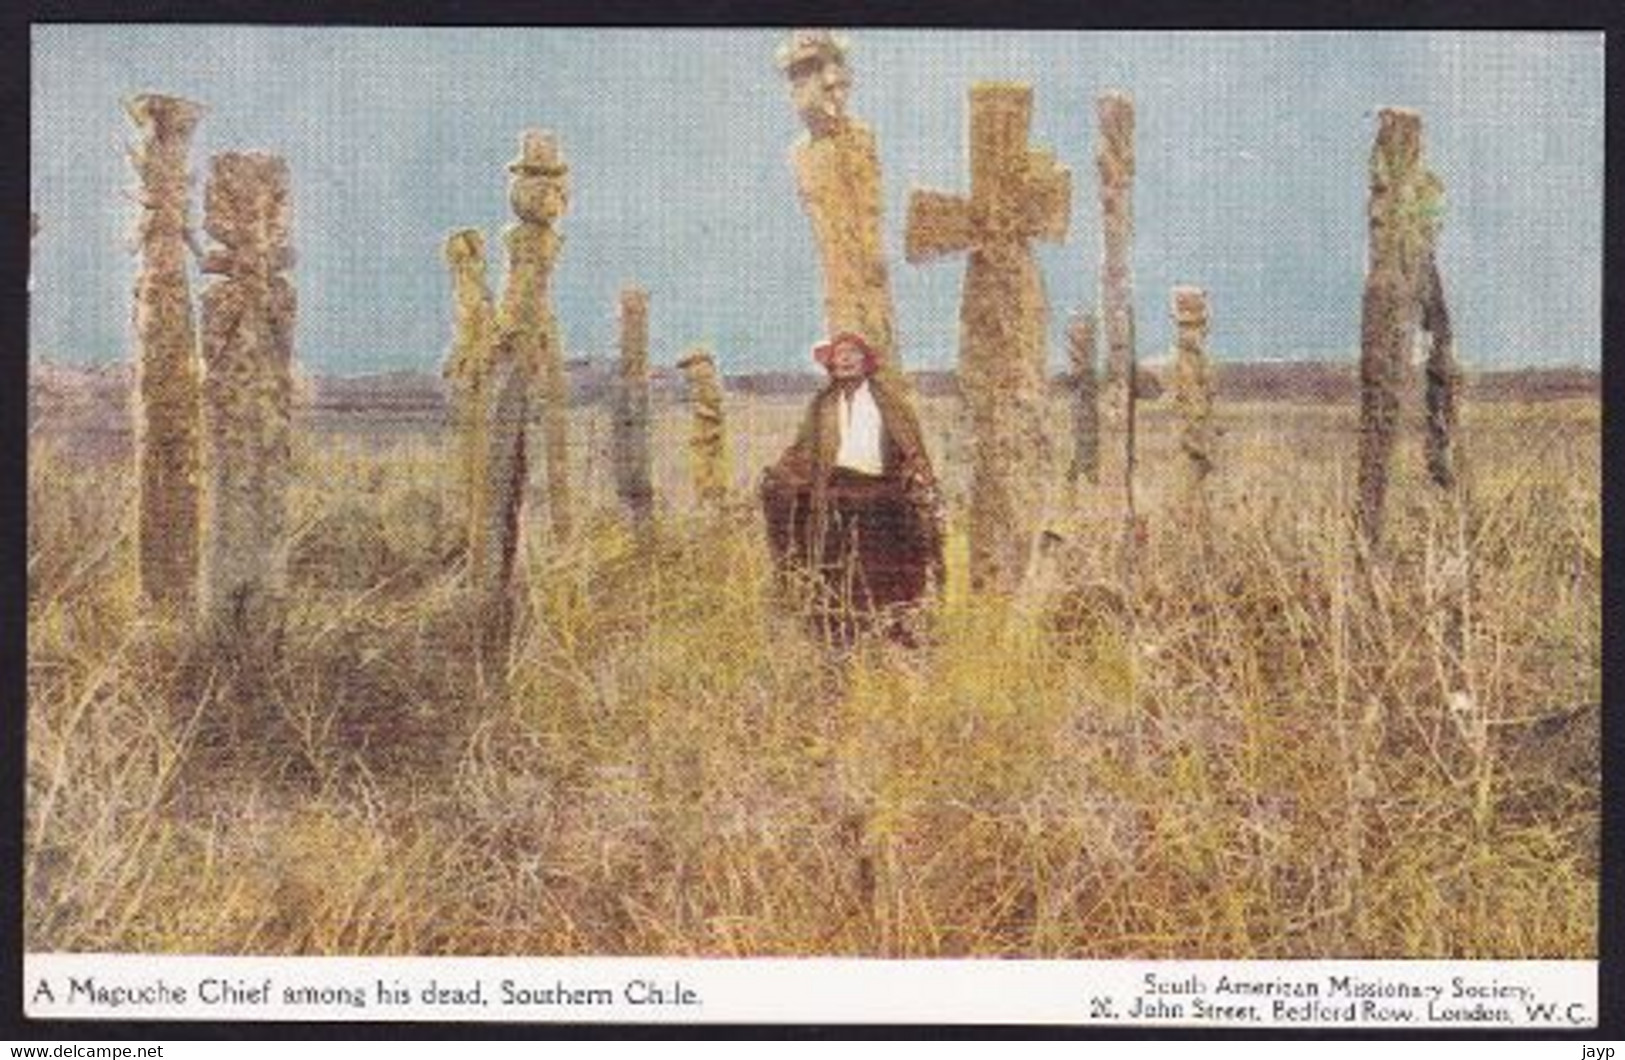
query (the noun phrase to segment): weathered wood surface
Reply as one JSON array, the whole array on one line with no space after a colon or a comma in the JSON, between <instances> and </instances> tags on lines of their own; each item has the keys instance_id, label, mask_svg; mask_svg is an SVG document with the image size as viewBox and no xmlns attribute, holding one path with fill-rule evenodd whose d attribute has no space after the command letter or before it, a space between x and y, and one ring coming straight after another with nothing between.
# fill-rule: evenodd
<instances>
[{"instance_id":1,"label":"weathered wood surface","mask_svg":"<svg viewBox=\"0 0 1625 1060\"><path fill-rule=\"evenodd\" d=\"M652 517L654 500L651 465L651 406L648 350L649 338L649 295L640 288L626 288L620 295L620 356L612 416L612 462L617 494L635 527L645 528Z\"/></svg>"},{"instance_id":2,"label":"weathered wood surface","mask_svg":"<svg viewBox=\"0 0 1625 1060\"><path fill-rule=\"evenodd\" d=\"M792 161L802 206L809 219L819 253L824 289L825 328L829 336L849 331L863 336L876 352L879 373L895 381L902 381L901 361L895 338L894 307L884 242L880 163L874 132L846 111L851 75L845 42L827 31L797 31L779 50L779 64L791 84L792 98L808 132L792 149Z\"/></svg>"},{"instance_id":3,"label":"weathered wood surface","mask_svg":"<svg viewBox=\"0 0 1625 1060\"><path fill-rule=\"evenodd\" d=\"M476 229L462 229L448 236L444 255L452 278L455 303L453 343L443 371L450 388L452 419L456 431L466 524L466 540L470 580L473 585L487 585L493 565L489 484L487 478L490 450L489 421L494 352L497 339L496 313L487 279L484 238Z\"/></svg>"},{"instance_id":4,"label":"weathered wood surface","mask_svg":"<svg viewBox=\"0 0 1625 1060\"><path fill-rule=\"evenodd\" d=\"M201 618L214 634L236 645L277 644L286 618L288 556L287 495L291 479L291 418L296 295L287 273L293 264L289 171L283 158L260 153L228 153L213 157L205 200L205 231L220 245L207 252L202 267L212 278L202 295L204 498Z\"/></svg>"},{"instance_id":5,"label":"weathered wood surface","mask_svg":"<svg viewBox=\"0 0 1625 1060\"><path fill-rule=\"evenodd\" d=\"M723 385L712 354L704 347L696 347L684 356L676 365L685 375L691 418L691 428L688 442L690 466L696 500L702 507L714 511L726 500L728 489L726 435Z\"/></svg>"},{"instance_id":6,"label":"weathered wood surface","mask_svg":"<svg viewBox=\"0 0 1625 1060\"><path fill-rule=\"evenodd\" d=\"M1452 438L1456 424L1455 399L1457 374L1452 338L1434 251L1442 200L1442 186L1422 161L1422 122L1416 111L1386 107L1379 112L1379 124L1370 159L1368 270L1362 306L1360 375L1361 389L1357 519L1365 543L1375 546L1382 536L1391 466L1413 373L1410 357L1421 327L1427 326L1433 340L1428 360L1429 465L1440 484L1454 483Z\"/></svg>"},{"instance_id":7,"label":"weathered wood surface","mask_svg":"<svg viewBox=\"0 0 1625 1060\"><path fill-rule=\"evenodd\" d=\"M1179 445L1182 455L1182 499L1190 516L1200 519L1207 514L1206 484L1217 463L1217 427L1214 417L1213 376L1206 344L1209 327L1208 297L1205 291L1194 287L1174 287L1171 298L1171 310L1176 334L1172 386L1174 403L1179 415Z\"/></svg>"},{"instance_id":8,"label":"weathered wood surface","mask_svg":"<svg viewBox=\"0 0 1625 1060\"><path fill-rule=\"evenodd\" d=\"M1070 382L1074 452L1068 475L1070 483L1075 489L1081 478L1098 485L1100 474L1100 436L1099 381L1096 350L1097 318L1093 312L1076 314L1067 327L1067 342L1071 371Z\"/></svg>"},{"instance_id":9,"label":"weathered wood surface","mask_svg":"<svg viewBox=\"0 0 1625 1060\"><path fill-rule=\"evenodd\" d=\"M175 97L147 94L128 101L125 109L143 137L129 155L138 177L140 213L137 232L141 265L134 289L134 329L136 333L138 473L140 487L138 545L141 586L151 601L184 609L194 600L199 564L199 358L188 274L190 203L189 145L203 111L198 104Z\"/></svg>"},{"instance_id":10,"label":"weathered wood surface","mask_svg":"<svg viewBox=\"0 0 1625 1060\"><path fill-rule=\"evenodd\" d=\"M1031 241L1064 239L1069 223L1071 175L1049 152L1028 146L1034 93L1027 85L977 82L970 90L971 188L968 197L918 189L911 195L906 240L906 259L916 264L959 252L969 255L961 305L960 382L972 427L970 523L971 580L978 587L1012 592L1024 578L1045 511L1044 494L1053 457L1043 426L1046 379L1047 301Z\"/></svg>"}]
</instances>

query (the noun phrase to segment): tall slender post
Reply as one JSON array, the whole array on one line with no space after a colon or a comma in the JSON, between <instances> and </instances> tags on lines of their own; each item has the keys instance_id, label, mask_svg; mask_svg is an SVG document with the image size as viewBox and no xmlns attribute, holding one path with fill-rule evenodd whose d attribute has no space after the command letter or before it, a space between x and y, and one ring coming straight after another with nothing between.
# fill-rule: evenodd
<instances>
[{"instance_id":1,"label":"tall slender post","mask_svg":"<svg viewBox=\"0 0 1625 1060\"><path fill-rule=\"evenodd\" d=\"M291 428L293 341L297 305L295 291L286 274L294 262L288 170L283 158L257 153L229 153L213 157L205 200L205 231L220 245L206 253L202 270L213 278L202 294L203 411L204 463L206 478L201 619L213 635L262 659L279 645L285 617L288 540L286 506L291 474Z\"/></svg>"},{"instance_id":2,"label":"tall slender post","mask_svg":"<svg viewBox=\"0 0 1625 1060\"><path fill-rule=\"evenodd\" d=\"M877 372L897 384L903 381L894 325L894 309L883 236L881 174L875 136L870 127L846 113L852 79L846 39L827 30L799 30L780 46L777 63L791 85L792 100L808 132L791 150L799 194L818 246L824 284L825 325L829 336L851 331L863 336L877 354Z\"/></svg>"},{"instance_id":3,"label":"tall slender post","mask_svg":"<svg viewBox=\"0 0 1625 1060\"><path fill-rule=\"evenodd\" d=\"M1069 485L1075 489L1081 477L1094 485L1099 482L1100 466L1098 384L1096 344L1096 315L1091 311L1075 315L1068 325L1067 340L1071 370L1071 389L1073 416L1074 454L1069 470Z\"/></svg>"},{"instance_id":4,"label":"tall slender post","mask_svg":"<svg viewBox=\"0 0 1625 1060\"><path fill-rule=\"evenodd\" d=\"M1455 353L1453 331L1439 268L1435 256L1430 251L1425 271L1421 324L1430 337L1426 370L1427 460L1430 475L1437 486L1447 490L1455 487L1460 477L1459 406L1462 375Z\"/></svg>"},{"instance_id":5,"label":"tall slender post","mask_svg":"<svg viewBox=\"0 0 1625 1060\"><path fill-rule=\"evenodd\" d=\"M485 659L500 670L511 645L514 577L520 547L523 506L528 478L528 431L533 391L545 375L556 333L547 295L549 275L558 255L560 239L554 227L566 204L565 169L551 135L528 130L522 135L520 154L509 166L509 201L517 220L503 234L509 262L496 318L497 339L492 349L486 417L484 536L490 555L475 586L479 602L479 639Z\"/></svg>"},{"instance_id":6,"label":"tall slender post","mask_svg":"<svg viewBox=\"0 0 1625 1060\"><path fill-rule=\"evenodd\" d=\"M676 364L684 374L687 383L692 422L689 444L691 469L696 499L702 507L714 511L725 501L728 489L726 442L722 384L713 356L703 347L695 347Z\"/></svg>"},{"instance_id":7,"label":"tall slender post","mask_svg":"<svg viewBox=\"0 0 1625 1060\"><path fill-rule=\"evenodd\" d=\"M1360 380L1361 398L1357 520L1365 543L1374 547L1381 537L1391 460L1396 441L1411 347L1422 319L1440 199L1438 182L1422 163L1421 119L1414 111L1386 107L1379 113L1379 126L1370 161L1368 272L1362 307ZM1433 318L1437 327L1442 319L1435 309ZM1442 321L1448 339L1448 318Z\"/></svg>"},{"instance_id":8,"label":"tall slender post","mask_svg":"<svg viewBox=\"0 0 1625 1060\"><path fill-rule=\"evenodd\" d=\"M555 538L562 541L570 538L573 528L573 495L569 457L569 385L565 371L562 336L550 310L548 315L550 321L539 383L539 395L542 403L541 420L550 522Z\"/></svg>"},{"instance_id":9,"label":"tall slender post","mask_svg":"<svg viewBox=\"0 0 1625 1060\"><path fill-rule=\"evenodd\" d=\"M1383 615L1383 585L1389 575L1380 552L1392 459L1413 373L1411 355L1430 302L1432 256L1441 200L1441 186L1423 164L1421 118L1414 110L1381 108L1369 163L1368 268L1362 303L1360 371L1361 384L1356 511L1360 581L1351 623L1352 654L1358 668L1376 671L1386 665L1384 649L1391 647ZM1345 833L1345 868L1350 894L1350 915L1357 944L1366 942L1371 930L1370 903L1363 887L1368 815L1381 795L1382 736L1389 708L1383 697L1369 691L1358 712L1349 744L1348 788L1350 805ZM1457 604L1465 601L1465 577L1456 591L1438 597L1429 617L1445 623L1439 641L1457 647ZM1438 588L1433 577L1424 575L1423 588L1427 594ZM1432 323L1448 335L1448 321L1434 316Z\"/></svg>"},{"instance_id":10,"label":"tall slender post","mask_svg":"<svg viewBox=\"0 0 1625 1060\"><path fill-rule=\"evenodd\" d=\"M174 97L148 94L127 101L126 111L144 138L129 154L139 179L140 220L137 228L142 267L134 291L134 325L138 349L137 453L140 493L138 533L139 565L143 590L153 602L185 608L194 597L199 557L199 408L198 355L188 273L188 245L190 239L188 149L203 109L197 104Z\"/></svg>"},{"instance_id":11,"label":"tall slender post","mask_svg":"<svg viewBox=\"0 0 1625 1060\"><path fill-rule=\"evenodd\" d=\"M645 528L651 519L654 500L651 467L649 367L648 361L649 295L640 288L628 287L620 295L620 360L614 400L612 445L615 480L618 495L637 529Z\"/></svg>"},{"instance_id":12,"label":"tall slender post","mask_svg":"<svg viewBox=\"0 0 1625 1060\"><path fill-rule=\"evenodd\" d=\"M1127 554L1131 554L1136 539L1137 521L1135 490L1137 389L1132 267L1134 148L1134 105L1131 97L1121 92L1108 92L1097 99L1098 136L1096 161L1099 174L1103 237L1102 278L1102 310L1107 349L1106 402L1108 416L1122 427L1122 476Z\"/></svg>"},{"instance_id":13,"label":"tall slender post","mask_svg":"<svg viewBox=\"0 0 1625 1060\"><path fill-rule=\"evenodd\" d=\"M459 469L462 478L470 582L474 585L488 584L493 562L490 530L495 520L489 510L491 496L489 487L491 378L497 333L496 313L487 281L484 238L477 229L461 229L448 236L443 253L451 273L455 303L454 340L444 368L452 399L452 416L460 450Z\"/></svg>"},{"instance_id":14,"label":"tall slender post","mask_svg":"<svg viewBox=\"0 0 1625 1060\"><path fill-rule=\"evenodd\" d=\"M556 538L567 539L573 527L568 455L568 391L563 362L563 346L551 303L550 282L563 242L557 228L568 204L567 168L561 157L556 139L549 133L532 130L523 133L520 156L511 163L510 202L518 220L506 234L511 269L501 308L502 332L520 345L516 353L526 362L540 402L544 469L546 473L550 523Z\"/></svg>"},{"instance_id":15,"label":"tall slender post","mask_svg":"<svg viewBox=\"0 0 1625 1060\"><path fill-rule=\"evenodd\" d=\"M1216 464L1217 429L1213 417L1213 392L1212 375L1206 344L1209 322L1207 294L1200 288L1182 286L1173 288L1171 307L1176 333L1176 350L1173 378L1174 401L1180 417L1180 446L1183 456L1184 499L1188 516L1204 524L1207 512L1206 483Z\"/></svg>"}]
</instances>

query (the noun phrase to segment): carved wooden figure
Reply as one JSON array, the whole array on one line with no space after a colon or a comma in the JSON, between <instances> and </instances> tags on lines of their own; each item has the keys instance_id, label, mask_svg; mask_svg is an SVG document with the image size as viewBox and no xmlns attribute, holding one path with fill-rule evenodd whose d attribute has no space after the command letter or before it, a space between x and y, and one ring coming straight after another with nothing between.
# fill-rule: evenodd
<instances>
[{"instance_id":1,"label":"carved wooden figure","mask_svg":"<svg viewBox=\"0 0 1625 1060\"><path fill-rule=\"evenodd\" d=\"M796 31L778 50L778 63L790 83L793 101L808 131L791 151L800 197L818 246L825 291L825 325L829 336L851 331L862 336L877 353L878 373L901 380L901 365L894 332L894 309L884 244L880 167L874 134L868 126L847 114L846 104L851 84L846 41L827 30Z\"/></svg>"},{"instance_id":2,"label":"carved wooden figure","mask_svg":"<svg viewBox=\"0 0 1625 1060\"><path fill-rule=\"evenodd\" d=\"M1176 332L1175 362L1173 368L1173 396L1180 418L1180 447L1183 457L1184 499L1193 515L1202 515L1206 512L1205 484L1216 463L1217 430L1213 415L1213 381L1206 345L1209 322L1207 293L1197 287L1175 287L1170 301Z\"/></svg>"},{"instance_id":3,"label":"carved wooden figure","mask_svg":"<svg viewBox=\"0 0 1625 1060\"><path fill-rule=\"evenodd\" d=\"M489 416L494 350L497 338L496 314L487 280L484 238L476 229L463 229L450 234L445 243L445 258L452 276L455 305L454 341L443 370L451 391L453 420L458 438L466 518L466 538L471 584L486 585L493 562L490 528L494 521L488 509L491 499L487 477L490 454Z\"/></svg>"},{"instance_id":4,"label":"carved wooden figure","mask_svg":"<svg viewBox=\"0 0 1625 1060\"><path fill-rule=\"evenodd\" d=\"M1426 329L1431 339L1427 362L1427 451L1429 470L1438 486L1451 487L1457 479L1455 440L1459 370L1455 361L1450 323L1435 254L1442 200L1441 184L1422 162L1421 116L1404 108L1383 108L1370 161L1368 272L1362 307L1360 379L1361 393L1357 520L1365 542L1373 546L1381 539L1392 454L1397 441L1401 411L1413 376L1409 359L1420 330Z\"/></svg>"},{"instance_id":5,"label":"carved wooden figure","mask_svg":"<svg viewBox=\"0 0 1625 1060\"><path fill-rule=\"evenodd\" d=\"M551 525L556 537L568 538L572 527L571 491L568 461L568 391L563 362L563 347L551 302L550 279L563 243L557 229L568 203L567 169L552 134L531 130L523 134L520 155L510 165L510 203L518 220L505 235L509 257L509 274L501 305L500 328L505 340L516 344L516 354L524 361L541 406L543 453Z\"/></svg>"},{"instance_id":6,"label":"carved wooden figure","mask_svg":"<svg viewBox=\"0 0 1625 1060\"><path fill-rule=\"evenodd\" d=\"M240 645L276 645L285 617L288 538L286 506L291 474L290 444L295 291L286 274L295 261L290 239L291 209L288 168L282 158L259 153L228 153L213 157L205 197L205 230L219 246L208 251L201 266L212 278L202 294L203 412L204 463L203 554L200 605L202 621L217 635Z\"/></svg>"},{"instance_id":7,"label":"carved wooden figure","mask_svg":"<svg viewBox=\"0 0 1625 1060\"><path fill-rule=\"evenodd\" d=\"M725 500L727 493L727 457L722 383L713 356L704 347L695 347L676 365L684 374L687 385L692 418L689 442L691 471L697 501L704 507L714 509Z\"/></svg>"},{"instance_id":8,"label":"carved wooden figure","mask_svg":"<svg viewBox=\"0 0 1625 1060\"><path fill-rule=\"evenodd\" d=\"M1435 256L1430 249L1422 298L1421 321L1429 339L1426 367L1427 459L1430 476L1438 487L1448 490L1454 488L1460 480L1462 460L1459 443L1459 402L1462 385L1462 373L1455 355L1453 332L1442 280Z\"/></svg>"},{"instance_id":9,"label":"carved wooden figure","mask_svg":"<svg viewBox=\"0 0 1625 1060\"><path fill-rule=\"evenodd\" d=\"M137 426L140 496L138 534L141 583L148 599L185 608L193 600L199 557L199 376L197 343L188 275L188 247L190 242L188 148L203 109L197 104L174 97L148 94L127 101L126 109L144 139L129 155L140 180L138 237L141 265L134 292L134 323L137 340L138 402Z\"/></svg>"},{"instance_id":10,"label":"carved wooden figure","mask_svg":"<svg viewBox=\"0 0 1625 1060\"><path fill-rule=\"evenodd\" d=\"M476 569L474 586L479 602L479 639L484 653L498 667L508 651L512 629L514 578L521 540L522 515L528 477L528 428L534 391L540 380L544 401L562 391L562 366L558 361L556 328L548 298L548 280L561 244L554 226L565 208L565 169L552 136L529 129L522 135L520 154L509 166L509 201L517 219L503 234L507 253L507 271L497 313L487 381L483 432L486 445L483 473L482 529L478 532L488 558ZM564 529L568 529L568 482L562 473L549 478L550 509L558 533L562 494ZM549 465L564 460L564 439L556 429L565 414L561 404L554 402L554 419L544 424L544 449L557 441L559 453L547 455Z\"/></svg>"}]
</instances>

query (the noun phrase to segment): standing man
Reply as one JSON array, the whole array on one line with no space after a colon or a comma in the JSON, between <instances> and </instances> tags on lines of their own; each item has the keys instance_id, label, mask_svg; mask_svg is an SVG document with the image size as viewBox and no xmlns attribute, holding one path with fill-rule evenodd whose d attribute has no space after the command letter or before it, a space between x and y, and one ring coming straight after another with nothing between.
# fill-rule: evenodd
<instances>
[{"instance_id":1,"label":"standing man","mask_svg":"<svg viewBox=\"0 0 1625 1060\"><path fill-rule=\"evenodd\" d=\"M833 619L831 630L846 639L872 616L915 607L943 577L941 505L933 470L914 409L878 371L878 353L862 335L846 331L814 347L813 356L828 372L828 383L812 401L795 441L766 473L761 487L770 545L781 572L802 568L814 574L818 618ZM903 640L911 637L906 628L893 625L887 631Z\"/></svg>"}]
</instances>

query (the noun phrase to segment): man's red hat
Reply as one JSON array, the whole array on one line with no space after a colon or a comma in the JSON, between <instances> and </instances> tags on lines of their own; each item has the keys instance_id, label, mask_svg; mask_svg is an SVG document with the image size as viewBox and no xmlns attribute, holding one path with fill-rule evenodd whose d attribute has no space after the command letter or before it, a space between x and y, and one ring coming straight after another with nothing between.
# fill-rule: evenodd
<instances>
[{"instance_id":1,"label":"man's red hat","mask_svg":"<svg viewBox=\"0 0 1625 1060\"><path fill-rule=\"evenodd\" d=\"M859 334L847 331L839 333L825 341L816 344L812 350L813 358L828 371L836 348L845 344L855 345L863 352L865 374L874 374L878 365L878 354L868 342Z\"/></svg>"}]
</instances>

